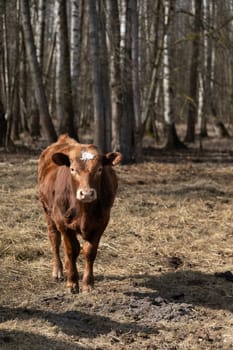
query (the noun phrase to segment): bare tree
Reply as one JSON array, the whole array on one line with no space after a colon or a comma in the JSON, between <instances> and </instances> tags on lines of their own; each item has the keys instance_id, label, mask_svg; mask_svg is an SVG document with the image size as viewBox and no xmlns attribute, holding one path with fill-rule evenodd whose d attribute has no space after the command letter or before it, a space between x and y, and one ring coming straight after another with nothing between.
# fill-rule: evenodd
<instances>
[{"instance_id":1,"label":"bare tree","mask_svg":"<svg viewBox=\"0 0 233 350\"><path fill-rule=\"evenodd\" d=\"M122 68L121 72L122 76L122 105L121 128L121 151L124 155L124 163L132 162L134 158L134 118L133 101L132 78L131 62L132 54L132 48L131 25L132 24L131 17L131 8L129 4L130 0L122 0L121 27L122 32L121 45L122 63L121 61Z\"/></svg>"},{"instance_id":2,"label":"bare tree","mask_svg":"<svg viewBox=\"0 0 233 350\"><path fill-rule=\"evenodd\" d=\"M135 158L136 162L140 162L142 159L142 133L141 110L141 101L140 92L139 69L139 31L138 4L138 0L131 0L130 4L132 11L131 13L132 29L131 35L132 39L132 87L133 95L134 117L134 132L135 154Z\"/></svg>"},{"instance_id":3,"label":"bare tree","mask_svg":"<svg viewBox=\"0 0 233 350\"><path fill-rule=\"evenodd\" d=\"M101 83L103 103L104 123L104 133L105 151L111 151L112 131L112 117L111 100L110 87L109 80L110 82L109 66L109 62L107 46L106 37L106 7L104 1L99 1L99 19L100 17L99 24L99 34L100 40L99 42L100 56L99 60L100 64Z\"/></svg>"},{"instance_id":4,"label":"bare tree","mask_svg":"<svg viewBox=\"0 0 233 350\"><path fill-rule=\"evenodd\" d=\"M149 72L150 75L148 87L146 84L145 91L145 95L143 100L142 111L143 135L149 118L155 115L154 111L155 107L156 88L159 92L159 75L160 73L163 54L163 49L162 51L164 35L159 35L161 25L162 13L162 0L157 0L155 11L156 15L157 15L156 19L153 33L154 37L154 47L152 50L152 55L151 59L153 63ZM149 10L147 7L147 17ZM166 27L162 29L167 30ZM152 122L154 125L154 119ZM158 93L157 96L158 98Z\"/></svg>"},{"instance_id":5,"label":"bare tree","mask_svg":"<svg viewBox=\"0 0 233 350\"><path fill-rule=\"evenodd\" d=\"M169 23L172 9L171 5L172 5L170 0L163 0L164 12L164 25L165 31L164 29L163 52L163 86L164 108L164 116L166 135L167 139L166 140L165 148L169 149L182 148L184 147L183 143L179 139L176 130L173 113L172 108L171 82L170 81L171 76L170 67L169 43Z\"/></svg>"},{"instance_id":6,"label":"bare tree","mask_svg":"<svg viewBox=\"0 0 233 350\"><path fill-rule=\"evenodd\" d=\"M195 127L197 119L198 91L198 79L199 75L198 71L199 65L199 56L200 42L201 26L202 4L200 0L194 0L194 36L192 44L192 53L190 71L190 79L189 90L190 90L188 102L188 110L187 127L185 141L188 142L195 142Z\"/></svg>"},{"instance_id":7,"label":"bare tree","mask_svg":"<svg viewBox=\"0 0 233 350\"><path fill-rule=\"evenodd\" d=\"M23 10L26 1L18 0L0 1L0 95L8 120L8 139L23 139L25 135L39 135L39 119L43 134L49 135L47 130L54 123L59 133L67 132L75 138L79 127L86 140L94 141L105 151L111 148L124 152L124 162L138 161L142 152L142 136L160 136L160 140L168 147L173 148L182 147L176 132L179 123L185 124L186 141L195 141L196 119L201 120L201 135L207 136L208 123L222 122L232 124L233 98L233 61L232 56L233 50L232 1L196 0L100 0L96 1L72 0L68 2L64 0L28 0L25 5L30 7L30 23L36 48L37 64L34 60L34 47L28 44L29 37L26 31L22 37L21 23L26 21L20 15L19 2ZM156 133L156 125L165 124L167 133ZM47 119L48 108L52 117ZM27 62L26 57L25 42L27 49ZM39 72L35 69L39 64Z\"/></svg>"},{"instance_id":8,"label":"bare tree","mask_svg":"<svg viewBox=\"0 0 233 350\"><path fill-rule=\"evenodd\" d=\"M68 33L67 18L67 9L65 0L57 0L57 8L58 14L56 42L57 46L57 73L57 113L59 134L68 133L72 137L77 139L77 133L75 128L74 117L72 94L70 63L70 57Z\"/></svg>"},{"instance_id":9,"label":"bare tree","mask_svg":"<svg viewBox=\"0 0 233 350\"><path fill-rule=\"evenodd\" d=\"M36 54L36 50L30 18L29 1L27 0L21 0L20 5L21 3L22 25L23 23L24 36L25 44L27 52L29 64L33 80L35 92L36 97L40 113L40 118L43 130L46 134L48 138L49 142L54 142L57 138L55 130L48 110L48 106L43 84L41 71L38 62Z\"/></svg>"},{"instance_id":10,"label":"bare tree","mask_svg":"<svg viewBox=\"0 0 233 350\"><path fill-rule=\"evenodd\" d=\"M5 141L7 129L7 123L5 118L5 114L4 107L0 99L0 146L5 146Z\"/></svg>"},{"instance_id":11,"label":"bare tree","mask_svg":"<svg viewBox=\"0 0 233 350\"><path fill-rule=\"evenodd\" d=\"M97 14L96 3L91 0L88 0L89 19L90 23L89 27L90 43L90 51L92 68L93 80L93 94L94 116L94 120L95 124L94 131L94 142L104 151L106 150L104 137L105 135L104 113L103 102L103 97L101 85L101 80L100 61L99 59L100 55L99 36L98 38L99 32L97 20Z\"/></svg>"},{"instance_id":12,"label":"bare tree","mask_svg":"<svg viewBox=\"0 0 233 350\"><path fill-rule=\"evenodd\" d=\"M6 105L6 110L5 114L7 121L7 128L5 141L7 146L9 145L12 126L13 115L12 102L12 88L10 70L9 48L8 28L7 24L6 13L6 4L5 2L3 6L2 4L2 18L3 46L4 47L3 54L4 52L3 61L3 75L4 89Z\"/></svg>"},{"instance_id":13,"label":"bare tree","mask_svg":"<svg viewBox=\"0 0 233 350\"><path fill-rule=\"evenodd\" d=\"M107 0L108 15L107 19L108 41L110 61L110 80L111 92L112 114L112 150L120 150L120 124L122 109L122 94L121 77L120 54L120 25L118 4L118 0Z\"/></svg>"},{"instance_id":14,"label":"bare tree","mask_svg":"<svg viewBox=\"0 0 233 350\"><path fill-rule=\"evenodd\" d=\"M199 71L199 77L198 75L199 80L198 95L198 106L197 115L199 130L200 138L207 136L207 120L206 116L207 108L206 110L207 105L206 100L210 94L210 85L208 77L207 79L208 69L208 45L209 47L208 31L207 27L208 25L209 9L207 5L207 0L203 0L202 9L202 32L201 39L200 48L204 48L203 49L200 55L201 59L202 58ZM191 79L190 82L191 84Z\"/></svg>"},{"instance_id":15,"label":"bare tree","mask_svg":"<svg viewBox=\"0 0 233 350\"><path fill-rule=\"evenodd\" d=\"M38 3L38 19L36 25L36 39L37 57L39 62L43 67L43 61L44 47L43 49L44 44L45 24L45 16L46 4L45 0L39 0Z\"/></svg>"},{"instance_id":16,"label":"bare tree","mask_svg":"<svg viewBox=\"0 0 233 350\"><path fill-rule=\"evenodd\" d=\"M44 43L45 21L45 13L46 5L45 0L39 0L38 5L38 9L36 9L34 5L33 10L38 12L33 15L36 17L35 30L35 42L37 53L37 59L41 69L41 72L43 72L43 65ZM40 135L40 119L39 112L35 96L31 95L30 98L32 101L31 106L32 104L31 112L30 110L31 118L31 123L30 127L31 131L31 136L37 139Z\"/></svg>"},{"instance_id":17,"label":"bare tree","mask_svg":"<svg viewBox=\"0 0 233 350\"><path fill-rule=\"evenodd\" d=\"M71 3L71 7L70 40L70 61L71 79L72 89L73 105L75 122L76 128L78 124L78 88L79 82L78 78L79 74L78 70L79 64L79 45L80 41L79 34L80 30L79 21L79 13L80 7L79 5L80 1L78 0L72 0Z\"/></svg>"}]
</instances>

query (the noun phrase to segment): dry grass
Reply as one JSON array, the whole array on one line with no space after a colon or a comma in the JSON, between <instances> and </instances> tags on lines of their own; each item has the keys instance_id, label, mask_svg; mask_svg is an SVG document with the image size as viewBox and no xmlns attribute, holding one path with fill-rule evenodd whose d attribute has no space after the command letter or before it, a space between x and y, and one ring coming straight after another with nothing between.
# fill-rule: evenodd
<instances>
[{"instance_id":1,"label":"dry grass","mask_svg":"<svg viewBox=\"0 0 233 350\"><path fill-rule=\"evenodd\" d=\"M56 349L136 349L158 350L215 349L233 349L233 293L232 282L214 274L233 270L233 199L232 194L233 164L230 153L214 153L214 160L210 152L200 156L192 153L166 156L156 153L141 165L122 166L117 168L120 186L109 225L101 242L95 267L96 287L91 294L67 295L64 282L58 284L51 281L51 253L46 233L46 226L38 199L36 179L36 157L29 156L0 154L0 262L1 266L0 277L1 292L0 297L0 348L13 350ZM82 274L83 264L80 256L78 263Z\"/></svg>"}]
</instances>

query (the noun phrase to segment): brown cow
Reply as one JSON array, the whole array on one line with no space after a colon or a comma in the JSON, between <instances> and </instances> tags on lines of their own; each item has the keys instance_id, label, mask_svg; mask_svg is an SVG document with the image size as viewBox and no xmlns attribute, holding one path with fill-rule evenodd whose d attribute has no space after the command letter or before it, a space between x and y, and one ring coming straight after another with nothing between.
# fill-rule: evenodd
<instances>
[{"instance_id":1,"label":"brown cow","mask_svg":"<svg viewBox=\"0 0 233 350\"><path fill-rule=\"evenodd\" d=\"M80 244L76 237L80 233L84 240L83 248L83 252L85 263L85 269L82 282L82 291L90 291L93 287L94 283L93 268L93 264L96 257L99 241L108 223L117 188L117 177L112 167L120 162L122 158L121 154L117 152L108 153L104 155L93 144L80 144L66 135L61 135L57 142L51 145L44 150L39 158L38 175L40 199L42 203L46 216L48 227L48 235L52 246L53 256L53 267L52 274L53 278L58 279L62 278L63 268L59 253L62 235L64 243L65 257L65 265L67 276L67 288L73 293L79 292L78 273L76 266L76 260L80 251Z\"/></svg>"}]
</instances>

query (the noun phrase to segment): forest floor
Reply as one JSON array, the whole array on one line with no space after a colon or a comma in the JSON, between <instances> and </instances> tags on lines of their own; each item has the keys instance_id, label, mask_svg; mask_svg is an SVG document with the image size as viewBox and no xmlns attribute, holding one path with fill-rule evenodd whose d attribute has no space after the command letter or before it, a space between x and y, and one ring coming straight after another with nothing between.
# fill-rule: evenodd
<instances>
[{"instance_id":1,"label":"forest floor","mask_svg":"<svg viewBox=\"0 0 233 350\"><path fill-rule=\"evenodd\" d=\"M56 283L51 280L51 251L47 237L45 219L38 199L37 180L37 155L33 153L0 153L0 349L21 350L59 350L90 349L106 350L110 349L161 350L233 349L233 142L232 138L223 142L212 139L204 143L204 152L195 148L180 152L166 152L147 147L144 163L137 165L118 166L116 170L119 178L119 191L113 208L110 222L101 241L95 266L96 286L90 294L69 295L66 291L64 282ZM83 263L81 255L78 260L80 275L83 271Z\"/></svg>"}]
</instances>

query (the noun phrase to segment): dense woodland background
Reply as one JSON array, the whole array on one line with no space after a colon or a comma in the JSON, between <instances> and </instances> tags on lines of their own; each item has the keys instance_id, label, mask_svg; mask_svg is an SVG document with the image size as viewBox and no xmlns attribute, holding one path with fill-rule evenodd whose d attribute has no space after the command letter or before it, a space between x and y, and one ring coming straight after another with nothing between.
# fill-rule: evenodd
<instances>
[{"instance_id":1,"label":"dense woodland background","mask_svg":"<svg viewBox=\"0 0 233 350\"><path fill-rule=\"evenodd\" d=\"M214 125L223 132L222 136L229 136L225 124L230 130L233 119L233 0L95 0L0 0L0 144L6 148L18 141L30 138L31 142L41 139L51 142L60 134L65 132L82 141L83 134L89 134L91 139L105 151L112 149L123 151L125 162L142 160L142 140L145 135L151 135L168 149L184 147L196 139L208 136L208 125ZM181 137L176 131L179 124L185 125L185 138Z\"/></svg>"}]
</instances>

